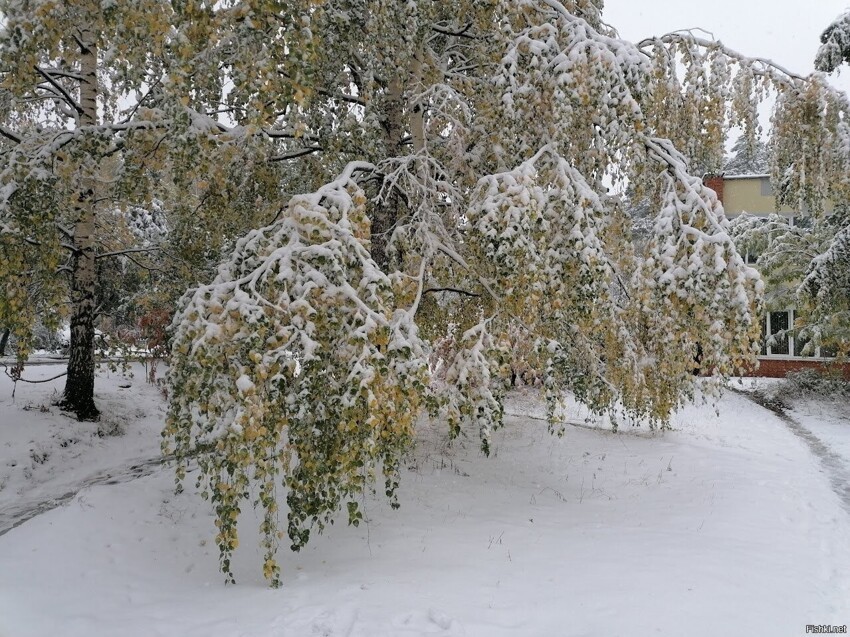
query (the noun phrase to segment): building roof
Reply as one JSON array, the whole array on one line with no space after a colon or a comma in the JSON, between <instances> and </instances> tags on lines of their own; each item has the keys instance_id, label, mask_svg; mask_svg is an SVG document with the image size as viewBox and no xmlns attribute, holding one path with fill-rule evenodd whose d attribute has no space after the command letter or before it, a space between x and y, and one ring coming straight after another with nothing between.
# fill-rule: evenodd
<instances>
[{"instance_id":1,"label":"building roof","mask_svg":"<svg viewBox=\"0 0 850 637\"><path fill-rule=\"evenodd\" d=\"M741 179L767 178L771 176L768 174L762 174L751 174L729 175L722 175L722 178L726 180Z\"/></svg>"}]
</instances>

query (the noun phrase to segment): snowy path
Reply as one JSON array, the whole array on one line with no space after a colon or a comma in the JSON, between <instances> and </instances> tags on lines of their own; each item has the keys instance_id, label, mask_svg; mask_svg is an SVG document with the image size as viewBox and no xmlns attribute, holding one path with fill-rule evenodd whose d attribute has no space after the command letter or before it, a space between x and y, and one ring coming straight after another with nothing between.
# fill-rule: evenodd
<instances>
[{"instance_id":1,"label":"snowy path","mask_svg":"<svg viewBox=\"0 0 850 637\"><path fill-rule=\"evenodd\" d=\"M27 367L26 376L36 380L55 379L45 385L18 384L16 398L12 398L12 383L0 375L0 536L30 519L72 500L80 492L94 486L131 480L150 473L162 461L158 442L165 408L156 388L143 382L142 365L135 365L136 378L129 378L121 374L102 373L98 381L98 401L104 413L100 423L81 423L59 412L52 402L66 379L56 377L63 365L45 363L34 368Z\"/></svg>"},{"instance_id":2,"label":"snowy path","mask_svg":"<svg viewBox=\"0 0 850 637\"><path fill-rule=\"evenodd\" d=\"M780 404L748 391L745 396L761 406L770 411L786 425L788 429L806 443L812 454L820 460L822 468L829 477L830 484L841 502L845 511L850 515L850 458L844 457L831 448L829 444L823 440L793 417Z\"/></svg>"},{"instance_id":3,"label":"snowy path","mask_svg":"<svg viewBox=\"0 0 850 637\"><path fill-rule=\"evenodd\" d=\"M721 401L719 418L707 407L689 407L675 417L674 431L656 435L629 429L623 435L570 427L562 439L548 435L539 404L524 395L512 396L506 428L496 432L491 459L481 457L474 440L446 445L442 427L424 427L402 482L401 510L394 512L379 498L365 499L368 524L357 529L337 524L298 555L282 551L284 588L269 591L259 575L261 558L254 545L256 518L248 512L236 561L237 587L225 587L218 571L210 508L190 491L175 497L171 472L163 469L129 482L88 487L64 505L37 516L0 537L0 637L29 636L365 637L431 635L498 637L587 637L805 635L806 623L850 624L850 520L819 456L779 418L740 395L730 394ZM159 440L151 428L148 450L155 452Z\"/></svg>"},{"instance_id":4,"label":"snowy path","mask_svg":"<svg viewBox=\"0 0 850 637\"><path fill-rule=\"evenodd\" d=\"M63 505L72 500L85 490L95 486L119 484L140 478L151 474L164 464L164 460L160 455L152 458L136 460L127 467L121 467L98 472L80 481L60 489L61 493L57 493L44 497L19 499L13 504L0 508L0 537L17 527L37 516Z\"/></svg>"}]
</instances>

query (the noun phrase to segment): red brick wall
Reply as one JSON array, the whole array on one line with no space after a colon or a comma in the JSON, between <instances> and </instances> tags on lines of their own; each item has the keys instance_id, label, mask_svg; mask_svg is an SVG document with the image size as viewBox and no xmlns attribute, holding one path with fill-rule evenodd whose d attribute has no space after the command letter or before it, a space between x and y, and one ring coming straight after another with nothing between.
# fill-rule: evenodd
<instances>
[{"instance_id":1,"label":"red brick wall","mask_svg":"<svg viewBox=\"0 0 850 637\"><path fill-rule=\"evenodd\" d=\"M759 359L760 367L747 375L752 376L778 378L784 378L788 372L804 369L828 369L831 364L819 361L800 359ZM850 362L840 366L844 377L850 381Z\"/></svg>"},{"instance_id":2,"label":"red brick wall","mask_svg":"<svg viewBox=\"0 0 850 637\"><path fill-rule=\"evenodd\" d=\"M724 187L724 179L722 175L706 175L703 180L704 185L712 190L716 193L717 197L721 204L723 203Z\"/></svg>"}]
</instances>

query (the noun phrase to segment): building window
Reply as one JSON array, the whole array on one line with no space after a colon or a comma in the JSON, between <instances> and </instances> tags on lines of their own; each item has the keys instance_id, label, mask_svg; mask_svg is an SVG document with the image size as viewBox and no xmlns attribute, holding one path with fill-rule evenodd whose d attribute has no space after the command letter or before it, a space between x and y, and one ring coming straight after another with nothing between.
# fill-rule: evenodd
<instances>
[{"instance_id":1,"label":"building window","mask_svg":"<svg viewBox=\"0 0 850 637\"><path fill-rule=\"evenodd\" d=\"M833 358L836 356L836 352L831 349L824 347L813 348L811 352L803 353L805 346L810 342L808 338L802 338L798 335L794 336L793 330L795 319L799 316L795 310L769 312L762 318L762 337L760 355L764 356Z\"/></svg>"},{"instance_id":2,"label":"building window","mask_svg":"<svg viewBox=\"0 0 850 637\"><path fill-rule=\"evenodd\" d=\"M774 192L773 187L769 178L764 177L760 179L761 192L761 196L774 196Z\"/></svg>"},{"instance_id":3,"label":"building window","mask_svg":"<svg viewBox=\"0 0 850 637\"><path fill-rule=\"evenodd\" d=\"M789 346L790 345L788 333L789 327L789 311L784 311L780 312L772 312L769 314L770 328L768 332L770 336L769 343L770 353L773 355L789 355L790 351Z\"/></svg>"},{"instance_id":4,"label":"building window","mask_svg":"<svg viewBox=\"0 0 850 637\"><path fill-rule=\"evenodd\" d=\"M810 216L796 215L791 218L791 226L803 229L808 230L812 228L812 220Z\"/></svg>"},{"instance_id":5,"label":"building window","mask_svg":"<svg viewBox=\"0 0 850 637\"><path fill-rule=\"evenodd\" d=\"M760 355L764 356L768 355L767 339L765 335L768 333L768 318L766 314L762 319L762 325L761 348Z\"/></svg>"}]
</instances>

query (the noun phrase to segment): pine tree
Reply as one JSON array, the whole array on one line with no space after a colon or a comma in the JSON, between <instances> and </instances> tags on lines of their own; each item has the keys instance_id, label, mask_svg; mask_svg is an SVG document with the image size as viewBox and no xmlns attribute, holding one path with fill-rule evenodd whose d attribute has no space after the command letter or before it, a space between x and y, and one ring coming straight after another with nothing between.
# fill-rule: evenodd
<instances>
[{"instance_id":1,"label":"pine tree","mask_svg":"<svg viewBox=\"0 0 850 637\"><path fill-rule=\"evenodd\" d=\"M735 142L724 166L722 171L727 175L761 175L768 174L770 170L770 159L769 150L766 143L759 139L749 140L746 135L742 135Z\"/></svg>"}]
</instances>

